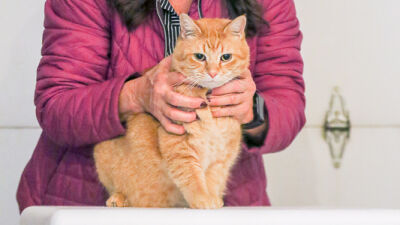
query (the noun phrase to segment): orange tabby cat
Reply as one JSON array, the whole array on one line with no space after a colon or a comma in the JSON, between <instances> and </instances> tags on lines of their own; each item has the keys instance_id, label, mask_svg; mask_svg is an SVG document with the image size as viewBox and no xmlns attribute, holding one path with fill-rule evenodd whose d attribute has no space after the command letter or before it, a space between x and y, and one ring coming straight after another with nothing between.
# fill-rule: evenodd
<instances>
[{"instance_id":1,"label":"orange tabby cat","mask_svg":"<svg viewBox=\"0 0 400 225\"><path fill-rule=\"evenodd\" d=\"M187 132L184 136L167 133L153 117L145 113L137 114L127 119L127 131L125 136L102 142L95 146L94 156L99 179L106 188L110 195L106 206L163 207L219 208L223 206L223 196L230 170L234 163L240 151L241 129L239 122L231 117L213 118L209 107L195 110L199 119L191 123L182 124ZM244 32L246 21L245 16L241 16L232 21L225 19L202 19L195 21L183 13L180 17L181 25L181 34L177 42L174 52L171 66L173 70L181 73L196 86L181 85L175 88L177 92L185 95L199 97L205 99L207 90L220 86L242 74L249 67L249 48L246 42Z\"/></svg>"}]
</instances>

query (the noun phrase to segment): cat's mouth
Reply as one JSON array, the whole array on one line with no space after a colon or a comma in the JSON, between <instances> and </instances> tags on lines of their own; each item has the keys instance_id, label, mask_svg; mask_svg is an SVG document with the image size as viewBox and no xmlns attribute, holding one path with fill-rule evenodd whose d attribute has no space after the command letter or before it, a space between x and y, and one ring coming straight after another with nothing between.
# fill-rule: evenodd
<instances>
[{"instance_id":1,"label":"cat's mouth","mask_svg":"<svg viewBox=\"0 0 400 225\"><path fill-rule=\"evenodd\" d=\"M236 79L236 77L234 77L230 79L223 79L219 80L215 79L213 80L203 80L198 82L197 85L204 88L213 89L222 86L227 83L231 81L232 80Z\"/></svg>"},{"instance_id":2,"label":"cat's mouth","mask_svg":"<svg viewBox=\"0 0 400 225\"><path fill-rule=\"evenodd\" d=\"M224 82L208 81L203 81L205 82L200 82L197 84L201 87L209 89L213 89L221 86L225 84L226 83L228 82Z\"/></svg>"}]
</instances>

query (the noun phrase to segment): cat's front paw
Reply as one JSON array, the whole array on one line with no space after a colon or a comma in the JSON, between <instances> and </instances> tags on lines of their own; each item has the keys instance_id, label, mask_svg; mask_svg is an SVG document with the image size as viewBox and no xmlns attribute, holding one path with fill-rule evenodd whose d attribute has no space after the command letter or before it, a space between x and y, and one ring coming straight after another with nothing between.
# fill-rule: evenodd
<instances>
[{"instance_id":1,"label":"cat's front paw","mask_svg":"<svg viewBox=\"0 0 400 225\"><path fill-rule=\"evenodd\" d=\"M109 207L128 207L128 202L124 195L120 193L114 193L114 194L110 196L106 202L106 206Z\"/></svg>"},{"instance_id":2,"label":"cat's front paw","mask_svg":"<svg viewBox=\"0 0 400 225\"><path fill-rule=\"evenodd\" d=\"M224 203L223 202L222 198L216 197L206 196L208 197L201 197L194 200L190 203L190 207L192 208L199 209L215 209L222 208Z\"/></svg>"}]
</instances>

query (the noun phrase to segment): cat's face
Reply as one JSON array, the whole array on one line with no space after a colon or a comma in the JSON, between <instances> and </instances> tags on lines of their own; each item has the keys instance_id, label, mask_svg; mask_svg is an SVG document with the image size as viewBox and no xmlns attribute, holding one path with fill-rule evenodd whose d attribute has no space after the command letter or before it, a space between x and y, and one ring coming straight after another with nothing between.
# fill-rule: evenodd
<instances>
[{"instance_id":1,"label":"cat's face","mask_svg":"<svg viewBox=\"0 0 400 225\"><path fill-rule=\"evenodd\" d=\"M172 67L186 76L188 80L197 85L211 89L222 85L242 74L249 67L249 48L245 39L244 28L245 30L246 20L245 16L238 17L232 21L225 19L203 19L195 21L185 14L180 15L181 33L174 50Z\"/></svg>"}]
</instances>

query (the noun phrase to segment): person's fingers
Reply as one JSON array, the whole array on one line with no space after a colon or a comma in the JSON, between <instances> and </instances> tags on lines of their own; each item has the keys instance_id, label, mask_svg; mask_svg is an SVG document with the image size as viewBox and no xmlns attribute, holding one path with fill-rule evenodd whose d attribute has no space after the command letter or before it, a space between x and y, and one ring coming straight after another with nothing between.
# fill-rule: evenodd
<instances>
[{"instance_id":1,"label":"person's fingers","mask_svg":"<svg viewBox=\"0 0 400 225\"><path fill-rule=\"evenodd\" d=\"M245 79L250 78L252 77L251 72L249 69L247 69L237 78L241 79Z\"/></svg>"},{"instance_id":2,"label":"person's fingers","mask_svg":"<svg viewBox=\"0 0 400 225\"><path fill-rule=\"evenodd\" d=\"M169 119L173 121L177 121L189 123L195 121L196 119L196 113L194 112L186 112L178 109L167 104L166 103L163 107L162 111L164 115L165 116Z\"/></svg>"},{"instance_id":3,"label":"person's fingers","mask_svg":"<svg viewBox=\"0 0 400 225\"><path fill-rule=\"evenodd\" d=\"M176 72L170 72L165 74L167 81L167 82L170 86L174 87L178 86L182 84L190 84L191 82L188 77L187 77L180 73Z\"/></svg>"},{"instance_id":4,"label":"person's fingers","mask_svg":"<svg viewBox=\"0 0 400 225\"><path fill-rule=\"evenodd\" d=\"M239 93L241 94L229 94L218 96L218 95L216 96L212 95L208 97L208 105L213 106L219 106L236 105L246 101L247 97L248 96L244 93Z\"/></svg>"},{"instance_id":5,"label":"person's fingers","mask_svg":"<svg viewBox=\"0 0 400 225\"><path fill-rule=\"evenodd\" d=\"M181 125L175 124L170 121L166 116L162 115L158 118L163 127L167 132L175 134L181 135L185 133L185 130L183 126Z\"/></svg>"},{"instance_id":6,"label":"person's fingers","mask_svg":"<svg viewBox=\"0 0 400 225\"><path fill-rule=\"evenodd\" d=\"M248 123L252 121L254 117L254 115L252 111L253 110L249 110L244 116L240 122L243 124L244 124Z\"/></svg>"},{"instance_id":7,"label":"person's fingers","mask_svg":"<svg viewBox=\"0 0 400 225\"><path fill-rule=\"evenodd\" d=\"M158 80L166 81L170 86L177 86L184 83L190 83L189 78L188 78L182 74L177 72L170 72L171 56L168 56L168 57L164 59L160 62L158 66L157 73Z\"/></svg>"},{"instance_id":8,"label":"person's fingers","mask_svg":"<svg viewBox=\"0 0 400 225\"><path fill-rule=\"evenodd\" d=\"M213 117L223 117L230 116L235 117L235 118L240 120L241 119L240 117L248 112L250 107L247 106L247 104L239 104L237 105L221 107L216 107L211 109Z\"/></svg>"},{"instance_id":9,"label":"person's fingers","mask_svg":"<svg viewBox=\"0 0 400 225\"><path fill-rule=\"evenodd\" d=\"M204 107L206 106L206 102L202 99L197 97L191 97L183 95L171 90L172 91L167 91L167 93L165 95L165 101L170 104L177 107L182 107L195 109L199 108Z\"/></svg>"},{"instance_id":10,"label":"person's fingers","mask_svg":"<svg viewBox=\"0 0 400 225\"><path fill-rule=\"evenodd\" d=\"M256 88L255 84L250 71L249 69L246 69L240 76L235 79L234 79L222 86L214 89L212 90L212 94L215 95L222 95L230 93L255 92Z\"/></svg>"},{"instance_id":11,"label":"person's fingers","mask_svg":"<svg viewBox=\"0 0 400 225\"><path fill-rule=\"evenodd\" d=\"M248 84L247 86L247 81L244 79L236 79L227 83L222 86L216 88L212 90L212 95L216 96L217 95L222 95L234 93L242 93L246 91Z\"/></svg>"},{"instance_id":12,"label":"person's fingers","mask_svg":"<svg viewBox=\"0 0 400 225\"><path fill-rule=\"evenodd\" d=\"M172 60L172 56L171 55L167 57L160 61L160 63L159 63L157 68L159 72L169 72L170 70Z\"/></svg>"}]
</instances>

